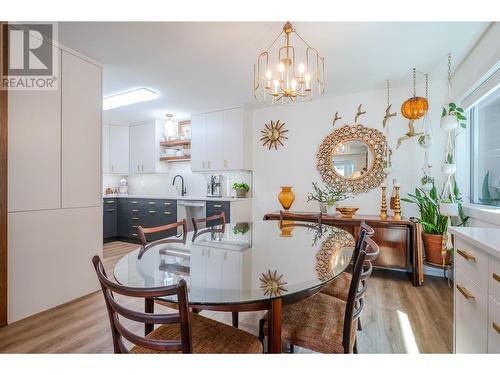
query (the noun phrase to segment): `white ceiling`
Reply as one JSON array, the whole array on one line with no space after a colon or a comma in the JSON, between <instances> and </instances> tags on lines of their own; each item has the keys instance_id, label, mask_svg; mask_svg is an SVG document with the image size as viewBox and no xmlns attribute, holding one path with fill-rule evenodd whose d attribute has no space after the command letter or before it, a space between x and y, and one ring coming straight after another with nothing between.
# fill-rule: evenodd
<instances>
[{"instance_id":1,"label":"white ceiling","mask_svg":"<svg viewBox=\"0 0 500 375\"><path fill-rule=\"evenodd\" d=\"M103 63L104 67L103 91L105 96L139 87L148 87L160 93L160 97L153 101L105 111L103 117L105 122L128 124L164 117L166 113L173 113L176 119L188 118L192 113L226 108L243 104L255 105L252 89L253 81L253 65L258 54L270 44L281 30L282 23L272 22L234 23L193 23L95 22L59 23L59 38L62 43ZM384 88L386 79L391 79L392 86L409 85L412 66L439 78L446 78L446 54L452 52L455 64L461 61L487 28L488 23L457 22L423 23L336 23L298 22L293 24L301 36L311 45L317 48L325 58L326 82L326 96L333 96Z\"/></svg>"}]
</instances>

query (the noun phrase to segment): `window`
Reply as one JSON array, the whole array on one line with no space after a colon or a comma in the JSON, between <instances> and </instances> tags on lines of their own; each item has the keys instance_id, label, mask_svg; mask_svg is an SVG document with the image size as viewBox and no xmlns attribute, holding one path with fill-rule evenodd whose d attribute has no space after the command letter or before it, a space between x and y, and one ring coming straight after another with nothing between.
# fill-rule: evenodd
<instances>
[{"instance_id":1,"label":"window","mask_svg":"<svg viewBox=\"0 0 500 375\"><path fill-rule=\"evenodd\" d=\"M471 203L494 206L500 207L500 87L497 88L472 107L469 113L470 118L471 154L471 172L470 191Z\"/></svg>"}]
</instances>

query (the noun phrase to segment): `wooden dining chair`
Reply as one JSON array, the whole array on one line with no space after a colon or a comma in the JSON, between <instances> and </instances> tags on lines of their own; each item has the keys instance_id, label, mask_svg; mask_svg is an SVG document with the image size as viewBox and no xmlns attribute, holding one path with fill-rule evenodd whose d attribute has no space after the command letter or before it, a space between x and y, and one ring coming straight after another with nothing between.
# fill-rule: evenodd
<instances>
[{"instance_id":1,"label":"wooden dining chair","mask_svg":"<svg viewBox=\"0 0 500 375\"><path fill-rule=\"evenodd\" d=\"M115 283L108 279L99 256L94 256L92 261L103 292L111 326L114 353L252 353L257 354L262 353L262 345L256 337L246 332L202 316L189 312L189 305L186 280L180 280L178 284L173 286L142 288L126 287ZM116 300L114 294L130 297L149 299L176 295L178 302L178 311L167 313L142 312L131 310ZM122 318L149 325L160 324L160 326L145 336L138 335L122 324ZM134 345L132 349L128 351L124 339Z\"/></svg>"},{"instance_id":2,"label":"wooden dining chair","mask_svg":"<svg viewBox=\"0 0 500 375\"><path fill-rule=\"evenodd\" d=\"M331 296L339 298L345 301L347 300L350 285L352 276L352 269L348 269L350 270L344 272L331 282L327 284L321 289L321 293L327 294ZM355 244L351 260L351 264L354 265L355 264L360 251L365 249L366 243L364 240L367 237L371 238L375 233L373 229L365 223L364 219L360 224L360 228ZM360 320L358 320L359 328L361 328Z\"/></svg>"},{"instance_id":3,"label":"wooden dining chair","mask_svg":"<svg viewBox=\"0 0 500 375\"><path fill-rule=\"evenodd\" d=\"M192 218L193 227L195 232L196 232L200 229L199 228L198 224L203 223L205 223L207 227L210 226L220 225L224 226L226 224L226 220L224 212L219 213L221 214L213 215L208 217L202 218Z\"/></svg>"},{"instance_id":4,"label":"wooden dining chair","mask_svg":"<svg viewBox=\"0 0 500 375\"><path fill-rule=\"evenodd\" d=\"M140 259L147 250L154 246L164 243L181 243L185 244L187 237L187 223L185 219L178 222L161 226L144 228L145 227L140 226L137 228L138 234L142 247L139 253L138 258ZM178 236L170 236L159 240L148 242L146 235L154 233L166 232L166 231L179 228L177 227L182 227L182 234Z\"/></svg>"},{"instance_id":5,"label":"wooden dining chair","mask_svg":"<svg viewBox=\"0 0 500 375\"><path fill-rule=\"evenodd\" d=\"M370 238L365 238L366 248L360 250L353 270L347 301L321 293L318 293L311 297L294 304L284 306L282 312L282 340L290 344L292 349L296 345L321 353L357 353L357 323L364 306L364 295L367 289L367 280L372 272L372 263L379 254L379 246ZM267 328L267 314L259 326L259 339L263 341ZM363 287L359 287L363 281Z\"/></svg>"}]
</instances>

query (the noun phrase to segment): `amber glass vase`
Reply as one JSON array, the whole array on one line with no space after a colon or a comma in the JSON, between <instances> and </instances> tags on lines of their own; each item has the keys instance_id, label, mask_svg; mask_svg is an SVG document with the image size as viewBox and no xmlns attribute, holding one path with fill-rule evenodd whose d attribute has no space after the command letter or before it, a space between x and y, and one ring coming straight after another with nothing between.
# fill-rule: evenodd
<instances>
[{"instance_id":1,"label":"amber glass vase","mask_svg":"<svg viewBox=\"0 0 500 375\"><path fill-rule=\"evenodd\" d=\"M291 189L293 188L290 186L282 186L281 189L282 189L278 196L278 199L281 204L282 205L284 210L289 210L289 209L292 205L295 199L295 195L293 191Z\"/></svg>"}]
</instances>

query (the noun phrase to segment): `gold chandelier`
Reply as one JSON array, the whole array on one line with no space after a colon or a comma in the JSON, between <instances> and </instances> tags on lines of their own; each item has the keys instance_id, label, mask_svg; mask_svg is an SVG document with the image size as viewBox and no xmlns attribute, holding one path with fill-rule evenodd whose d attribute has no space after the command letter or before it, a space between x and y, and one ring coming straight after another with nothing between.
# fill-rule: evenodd
<instances>
[{"instance_id":1,"label":"gold chandelier","mask_svg":"<svg viewBox=\"0 0 500 375\"><path fill-rule=\"evenodd\" d=\"M282 103L287 99L291 102L301 101L306 102L312 99L315 87L318 95L323 95L325 90L324 77L324 58L320 56L318 51L307 43L295 30L289 21L283 27L282 31L268 48L258 56L257 64L254 67L254 98L267 104ZM305 45L303 59L296 67L296 60L295 47L291 45L290 37L294 33ZM284 45L275 52L278 62L275 66L275 71L273 72L269 62L272 56L270 51L277 41L284 33Z\"/></svg>"}]
</instances>

